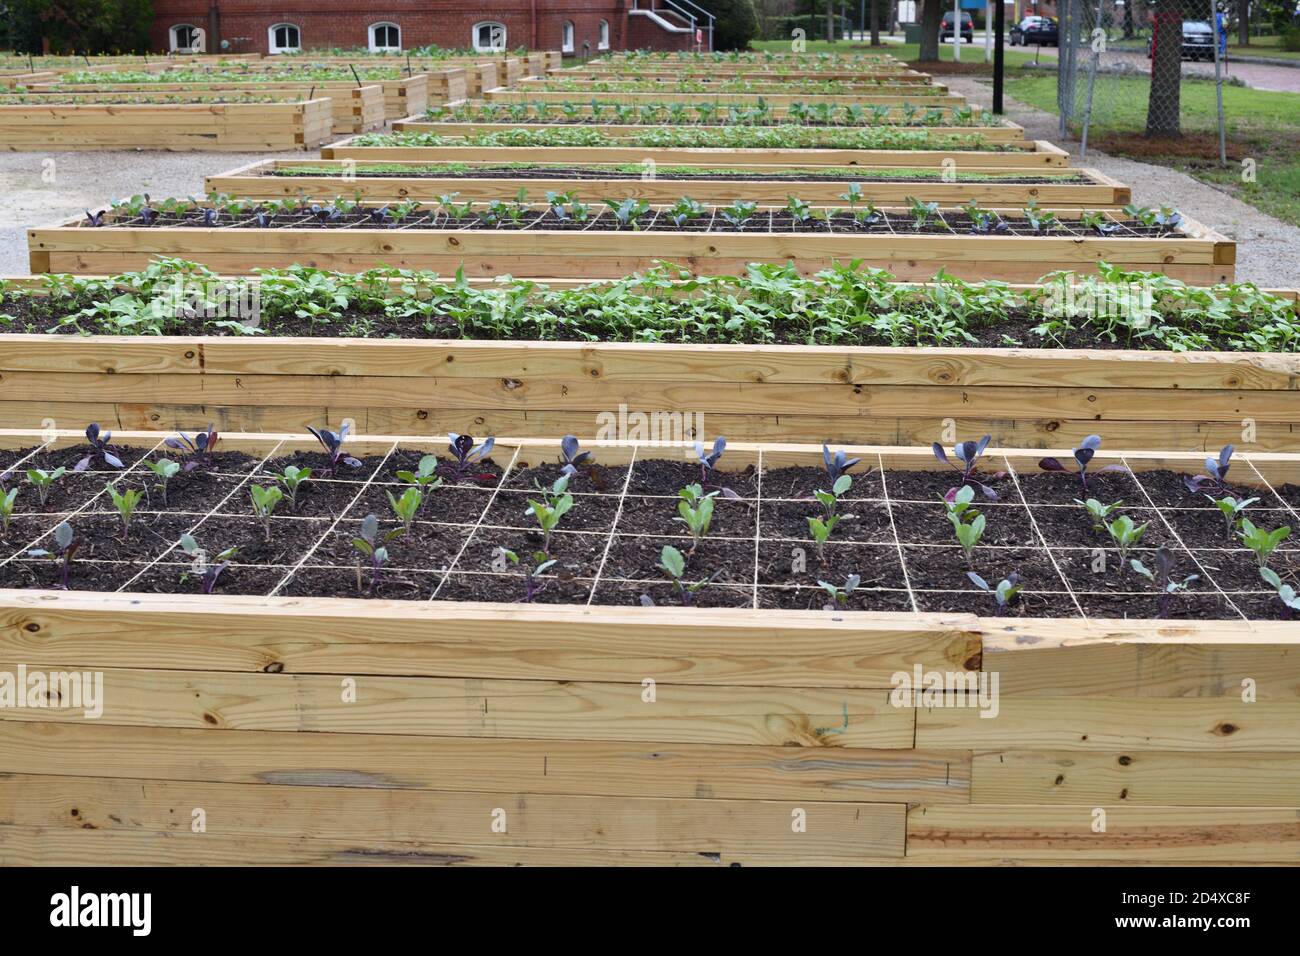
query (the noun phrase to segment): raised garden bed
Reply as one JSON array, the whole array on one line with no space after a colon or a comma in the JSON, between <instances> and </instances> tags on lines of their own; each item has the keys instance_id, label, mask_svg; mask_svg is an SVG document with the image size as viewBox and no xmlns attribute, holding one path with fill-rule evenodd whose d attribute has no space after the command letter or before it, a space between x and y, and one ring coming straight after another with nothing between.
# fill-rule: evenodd
<instances>
[{"instance_id":1,"label":"raised garden bed","mask_svg":"<svg viewBox=\"0 0 1300 956\"><path fill-rule=\"evenodd\" d=\"M401 161L414 162L549 161L579 163L605 162L634 163L648 160L669 164L707 163L728 166L760 164L941 168L948 162L960 169L995 167L1021 169L1061 168L1068 165L1069 154L1044 140L993 145L973 143L962 149L945 149L933 144L923 133L915 148L878 149L683 147L660 147L621 145L613 138L604 146L545 146L528 146L400 145L423 137L396 136L378 141L393 145L362 145L375 140L353 137L321 147L322 159L380 162Z\"/></svg>"},{"instance_id":2,"label":"raised garden bed","mask_svg":"<svg viewBox=\"0 0 1300 956\"><path fill-rule=\"evenodd\" d=\"M554 604L943 613L948 612L1086 620L1095 618L1273 620L1293 613L1261 568L1285 582L1300 574L1300 541L1285 536L1259 554L1245 546L1250 525L1268 531L1300 527L1300 456L1235 454L1223 485L1206 478L1194 493L1185 482L1205 472L1203 456L1098 452L1085 491L1074 475L1043 471L1037 452L984 451L967 484L928 450L849 448L848 483L816 447L735 444L703 464L689 448L601 442L564 478L557 442L471 440L455 449L432 439L359 440L327 454L309 436L240 436L194 451L160 434L104 447L58 440L7 452L9 472L27 475L10 516L0 586L21 589L479 602L503 599ZM702 531L676 519L690 484L708 505ZM1252 499L1235 531L1203 491L1216 498ZM1167 593L1132 562L1154 569L1160 555L1173 567L1169 580L1186 585ZM994 583L1015 573L1019 590L997 601L969 573ZM187 468L165 482L143 464L165 459ZM1074 502L1082 493L1113 508L1101 520ZM982 534L962 545L953 525L972 526L978 510ZM192 551L204 547L214 573L196 573ZM978 498L959 522L945 513L964 506L960 492ZM55 475L41 499L31 474ZM836 515L829 537L819 538L815 524ZM416 473L435 464L435 483L417 483ZM828 501L813 498L834 483L839 491ZM311 471L290 485L290 466ZM528 502L555 506L553 520ZM1125 527L1139 528L1134 541L1117 536ZM388 549L381 557L366 550L365 543Z\"/></svg>"},{"instance_id":3,"label":"raised garden bed","mask_svg":"<svg viewBox=\"0 0 1300 956\"><path fill-rule=\"evenodd\" d=\"M1119 208L1131 202L1131 189L1093 169L1034 172L996 169L951 172L934 169L883 168L870 171L846 167L661 165L635 164L578 165L488 162L433 164L405 163L367 164L337 160L306 162L276 160L251 164L205 179L206 192L260 198L295 196L329 200L348 189L368 200L416 199L426 204L455 191L462 200L493 200L522 187L538 197L556 191L584 198L629 194L649 201L671 203L686 195L703 202L754 201L764 205L783 205L793 196L816 205L832 205L857 190L855 202L901 204L915 194L934 201L955 204L974 200L986 205L1008 206L1033 201L1060 208Z\"/></svg>"},{"instance_id":4,"label":"raised garden bed","mask_svg":"<svg viewBox=\"0 0 1300 956\"><path fill-rule=\"evenodd\" d=\"M333 125L333 101L322 96L314 99L264 103L197 104L103 104L83 103L56 106L0 105L0 148L10 151L52 149L78 150L143 148L168 150L275 151L315 148L329 139Z\"/></svg>"},{"instance_id":5,"label":"raised garden bed","mask_svg":"<svg viewBox=\"0 0 1300 956\"><path fill-rule=\"evenodd\" d=\"M1186 289L1155 276L1114 273L1076 285L1006 288L955 283L912 288L848 268L811 281L773 267L742 279L719 278L678 290L669 271L591 289L579 280L548 280L545 285L413 276L265 273L259 289L258 334L249 335L230 309L195 316L190 302L245 302L250 291L186 266L102 280L55 277L12 281L0 304L9 321L0 337L0 427L20 427L37 419L113 421L132 428L191 427L196 414L226 430L298 431L323 419L351 418L370 434L458 430L466 419L495 434L598 437L606 412L623 407L681 427L685 438L701 438L694 412L706 412L705 427L738 440L924 444L952 420L963 432L988 433L1004 446L1057 447L1102 430L1114 446L1212 450L1248 437L1252 449L1300 452L1293 409L1300 368L1295 292L1264 296L1249 287ZM1152 295L1145 325L1120 307L1139 303L1142 288Z\"/></svg>"},{"instance_id":6,"label":"raised garden bed","mask_svg":"<svg viewBox=\"0 0 1300 956\"><path fill-rule=\"evenodd\" d=\"M820 102L844 105L887 105L901 107L911 105L928 108L965 108L968 104L964 97L948 93L881 95L869 92L844 94L786 93L704 93L696 94L661 91L576 93L572 91L529 88L489 90L484 93L484 100L497 103L558 102L573 101L575 97L609 103L692 102L713 102L721 107L755 105L760 99L772 107L787 107L795 103L813 103Z\"/></svg>"},{"instance_id":7,"label":"raised garden bed","mask_svg":"<svg viewBox=\"0 0 1300 956\"><path fill-rule=\"evenodd\" d=\"M574 78L559 73L542 78L528 78L519 84L520 91L555 92L568 92L580 95L615 93L667 92L691 95L698 94L790 95L807 94L815 96L838 95L907 96L922 98L947 94L947 86L930 83L897 83L881 78L864 78L849 80L816 78L764 81L747 78L703 78L681 77L670 80L635 78Z\"/></svg>"},{"instance_id":8,"label":"raised garden bed","mask_svg":"<svg viewBox=\"0 0 1300 956\"><path fill-rule=\"evenodd\" d=\"M683 78L708 82L717 80L721 77L739 76L757 82L779 82L808 79L859 82L905 83L927 85L933 81L929 74L913 70L904 65L892 66L876 66L861 72L850 71L760 70L738 73L734 71L715 71L711 68L684 68L668 71L628 67L620 69L600 68L596 63L581 67L573 67L548 74L549 78L597 80L626 77L649 81L675 82Z\"/></svg>"},{"instance_id":9,"label":"raised garden bed","mask_svg":"<svg viewBox=\"0 0 1300 956\"><path fill-rule=\"evenodd\" d=\"M893 272L899 279L926 281L941 269L958 278L1033 281L1049 271L1087 271L1106 261L1122 268L1154 270L1192 283L1231 282L1236 245L1203 225L1172 213L1159 225L1107 211L1056 210L1050 226L1018 209L960 210L922 207L828 212L825 219L799 218L784 209L698 207L679 226L677 209L619 197L601 202L594 197L585 219L575 204L535 207L517 200L459 209L455 203L427 211L374 210L340 202L314 210L281 204L279 209L230 209L214 218L201 207L144 215L118 209L96 219L88 215L27 232L32 272L112 273L142 268L157 256L184 256L223 273L242 273L261 267L299 264L346 271L382 266L489 276L616 278L668 261L702 274L736 274L755 262L794 263L804 275L851 260Z\"/></svg>"}]
</instances>

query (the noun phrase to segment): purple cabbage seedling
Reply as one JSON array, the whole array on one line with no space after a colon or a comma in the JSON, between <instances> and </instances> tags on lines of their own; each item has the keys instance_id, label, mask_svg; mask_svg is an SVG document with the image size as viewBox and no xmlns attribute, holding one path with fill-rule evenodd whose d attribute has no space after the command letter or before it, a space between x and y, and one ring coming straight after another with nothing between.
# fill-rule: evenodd
<instances>
[{"instance_id":1,"label":"purple cabbage seedling","mask_svg":"<svg viewBox=\"0 0 1300 956\"><path fill-rule=\"evenodd\" d=\"M186 472L193 471L201 467L206 468L212 465L212 455L220 436L211 423L204 431L197 433L192 437L183 432L179 432L177 437L169 437L163 442L166 446L185 454L187 459L182 469Z\"/></svg>"},{"instance_id":2,"label":"purple cabbage seedling","mask_svg":"<svg viewBox=\"0 0 1300 956\"><path fill-rule=\"evenodd\" d=\"M979 490L988 500L996 500L998 496L997 492L982 481L976 478L974 474L980 458L991 441L991 435L986 435L977 441L970 440L956 444L952 449L955 460L950 460L942 445L938 442L932 443L932 451L936 459L958 471L961 476L961 484L948 491L946 498L952 501L961 487L968 487Z\"/></svg>"},{"instance_id":3,"label":"purple cabbage seedling","mask_svg":"<svg viewBox=\"0 0 1300 956\"><path fill-rule=\"evenodd\" d=\"M1173 556L1166 547L1162 546L1157 551L1154 559L1155 569L1150 569L1139 559L1132 559L1129 563L1134 571L1154 584L1160 593L1157 616L1166 619L1169 615L1169 605L1173 594L1187 590L1200 576L1196 574L1192 574L1179 581L1172 578Z\"/></svg>"},{"instance_id":4,"label":"purple cabbage seedling","mask_svg":"<svg viewBox=\"0 0 1300 956\"><path fill-rule=\"evenodd\" d=\"M54 530L54 550L40 549L31 549L27 553L30 557L41 558L50 558L61 562L60 583L55 587L66 590L69 586L70 566L74 556L81 544L76 540L73 530L67 521L62 521Z\"/></svg>"},{"instance_id":5,"label":"purple cabbage seedling","mask_svg":"<svg viewBox=\"0 0 1300 956\"><path fill-rule=\"evenodd\" d=\"M571 477L577 475L579 470L590 467L594 463L591 451L580 451L579 439L573 435L566 435L561 439L562 473Z\"/></svg>"},{"instance_id":6,"label":"purple cabbage seedling","mask_svg":"<svg viewBox=\"0 0 1300 956\"><path fill-rule=\"evenodd\" d=\"M369 561L369 592L372 596L379 582L383 565L387 562L389 555L383 543L389 540L396 534L401 534L400 529L380 535L378 517L374 514L369 514L362 520L358 537L354 537L351 542L353 547ZM357 567L357 576L358 592L362 591L364 584L363 577L366 570L360 562Z\"/></svg>"},{"instance_id":7,"label":"purple cabbage seedling","mask_svg":"<svg viewBox=\"0 0 1300 956\"><path fill-rule=\"evenodd\" d=\"M75 464L73 472L83 472L90 467L95 458L99 458L107 467L116 468L123 468L123 463L110 443L112 432L102 432L98 423L92 423L84 430L91 451Z\"/></svg>"},{"instance_id":8,"label":"purple cabbage seedling","mask_svg":"<svg viewBox=\"0 0 1300 956\"><path fill-rule=\"evenodd\" d=\"M861 580L859 575L850 573L847 577L843 586L839 586L823 580L818 580L818 585L828 593L834 603L824 606L823 610L834 610L846 608L849 597L858 587Z\"/></svg>"},{"instance_id":9,"label":"purple cabbage seedling","mask_svg":"<svg viewBox=\"0 0 1300 956\"><path fill-rule=\"evenodd\" d=\"M717 436L710 452L706 452L702 443L697 441L694 445L694 453L701 467L701 475L700 484L705 487L712 485L718 488L723 497L731 499L736 499L740 497L733 489L716 484L713 480L716 475L716 467L725 450L727 440L722 436Z\"/></svg>"},{"instance_id":10,"label":"purple cabbage seedling","mask_svg":"<svg viewBox=\"0 0 1300 956\"><path fill-rule=\"evenodd\" d=\"M550 559L543 550L531 553L532 565L523 565L523 571L525 591L521 601L525 603L531 603L537 594L544 589L545 584L538 581L538 576L544 573L557 563L555 559ZM518 554L512 550L503 547L499 549L501 554L512 563L517 566L521 566L521 560Z\"/></svg>"},{"instance_id":11,"label":"purple cabbage seedling","mask_svg":"<svg viewBox=\"0 0 1300 956\"><path fill-rule=\"evenodd\" d=\"M88 226L93 227L100 227L104 225L107 210L101 210L92 214L89 210L85 210L85 214Z\"/></svg>"},{"instance_id":12,"label":"purple cabbage seedling","mask_svg":"<svg viewBox=\"0 0 1300 956\"><path fill-rule=\"evenodd\" d=\"M200 581L203 593L209 595L213 593L219 577L227 568L239 548L233 546L218 553L213 560L209 561L204 550L199 547L195 538L189 532L180 535L179 548L192 559L191 570L200 575Z\"/></svg>"},{"instance_id":13,"label":"purple cabbage seedling","mask_svg":"<svg viewBox=\"0 0 1300 956\"><path fill-rule=\"evenodd\" d=\"M1226 479L1235 449L1231 443L1223 447L1216 458L1205 458L1206 475L1188 476L1184 478L1184 483L1192 493L1204 492L1207 487L1220 493L1227 493Z\"/></svg>"},{"instance_id":14,"label":"purple cabbage seedling","mask_svg":"<svg viewBox=\"0 0 1300 956\"><path fill-rule=\"evenodd\" d=\"M450 433L448 449L452 456L452 460L444 463L452 474L452 480L460 481L468 477L478 481L491 481L496 477L489 473L470 474L471 467L483 467L494 446L495 440L492 436L475 446L473 436L454 433Z\"/></svg>"},{"instance_id":15,"label":"purple cabbage seedling","mask_svg":"<svg viewBox=\"0 0 1300 956\"><path fill-rule=\"evenodd\" d=\"M1111 465L1089 472L1089 466L1102 442L1101 436L1095 434L1086 437L1072 453L1083 494L1087 497L1089 476L1102 472L1121 471L1125 470L1123 465ZM1056 457L1045 457L1039 461L1039 467L1046 471L1066 472L1068 469Z\"/></svg>"},{"instance_id":16,"label":"purple cabbage seedling","mask_svg":"<svg viewBox=\"0 0 1300 956\"><path fill-rule=\"evenodd\" d=\"M1023 588L1017 572L1013 572L999 582L996 586L992 586L980 575L974 571L967 571L967 577L976 587L992 596L995 601L998 615L1003 615L1019 598L1019 594Z\"/></svg>"},{"instance_id":17,"label":"purple cabbage seedling","mask_svg":"<svg viewBox=\"0 0 1300 956\"><path fill-rule=\"evenodd\" d=\"M847 473L850 469L862 460L858 458L848 459L845 450L838 450L832 453L827 445L823 443L823 458L825 468L832 483L836 482L841 476Z\"/></svg>"},{"instance_id":18,"label":"purple cabbage seedling","mask_svg":"<svg viewBox=\"0 0 1300 956\"><path fill-rule=\"evenodd\" d=\"M309 431L314 435L323 448L328 460L327 474L333 477L340 465L345 464L351 467L356 468L361 466L361 461L343 452L343 445L347 438L351 427L345 423L337 433L327 428L317 429L311 426L307 426Z\"/></svg>"}]
</instances>

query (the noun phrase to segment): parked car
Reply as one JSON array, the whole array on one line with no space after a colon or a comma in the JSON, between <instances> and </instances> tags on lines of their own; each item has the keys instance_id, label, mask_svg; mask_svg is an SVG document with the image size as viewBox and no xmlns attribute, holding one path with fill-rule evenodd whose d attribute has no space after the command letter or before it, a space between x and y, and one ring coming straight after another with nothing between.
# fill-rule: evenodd
<instances>
[{"instance_id":1,"label":"parked car","mask_svg":"<svg viewBox=\"0 0 1300 956\"><path fill-rule=\"evenodd\" d=\"M1182 33L1181 54L1182 58L1194 60L1213 60L1215 39L1213 29L1209 21L1184 20L1182 24ZM1147 40L1147 54L1150 59L1153 54L1152 39Z\"/></svg>"},{"instance_id":2,"label":"parked car","mask_svg":"<svg viewBox=\"0 0 1300 956\"><path fill-rule=\"evenodd\" d=\"M1040 16L1026 16L1018 23L1012 26L1010 33L1010 41L1012 46L1044 45L1059 46L1058 22L1053 18Z\"/></svg>"},{"instance_id":3,"label":"parked car","mask_svg":"<svg viewBox=\"0 0 1300 956\"><path fill-rule=\"evenodd\" d=\"M970 13L962 11L960 29L963 42L973 43L974 25L972 17ZM943 15L940 26L940 42L953 37L953 15L950 10Z\"/></svg>"}]
</instances>

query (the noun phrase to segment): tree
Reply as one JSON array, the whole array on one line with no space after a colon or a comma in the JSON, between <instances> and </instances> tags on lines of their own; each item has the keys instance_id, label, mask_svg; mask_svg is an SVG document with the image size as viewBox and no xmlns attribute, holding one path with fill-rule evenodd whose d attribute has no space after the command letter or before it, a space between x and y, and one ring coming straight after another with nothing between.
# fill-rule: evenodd
<instances>
[{"instance_id":1,"label":"tree","mask_svg":"<svg viewBox=\"0 0 1300 956\"><path fill-rule=\"evenodd\" d=\"M706 7L715 17L712 47L716 50L745 50L756 36L758 27L756 13L751 0L709 0Z\"/></svg>"},{"instance_id":2,"label":"tree","mask_svg":"<svg viewBox=\"0 0 1300 956\"><path fill-rule=\"evenodd\" d=\"M1183 12L1181 0L1155 0L1152 22L1153 29L1151 79L1145 135L1150 138L1175 138L1180 136L1181 53Z\"/></svg>"},{"instance_id":3,"label":"tree","mask_svg":"<svg viewBox=\"0 0 1300 956\"><path fill-rule=\"evenodd\" d=\"M153 18L153 0L7 0L5 6L14 23L24 25L24 35L14 39L28 47L28 52L41 53L42 40L47 41L51 52L86 53L142 52L149 50L149 28Z\"/></svg>"},{"instance_id":4,"label":"tree","mask_svg":"<svg viewBox=\"0 0 1300 956\"><path fill-rule=\"evenodd\" d=\"M921 23L921 34L918 59L922 61L937 61L939 57L939 39L940 23L945 7L943 0L923 0L923 7Z\"/></svg>"}]
</instances>

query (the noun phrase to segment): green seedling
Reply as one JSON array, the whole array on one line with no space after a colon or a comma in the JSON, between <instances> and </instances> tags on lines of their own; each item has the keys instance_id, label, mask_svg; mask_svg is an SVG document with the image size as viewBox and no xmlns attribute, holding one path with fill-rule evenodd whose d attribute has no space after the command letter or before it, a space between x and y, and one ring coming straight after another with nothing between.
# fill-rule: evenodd
<instances>
[{"instance_id":1,"label":"green seedling","mask_svg":"<svg viewBox=\"0 0 1300 956\"><path fill-rule=\"evenodd\" d=\"M46 505L50 494L56 482L66 474L67 469L61 466L50 471L38 468L27 469L25 474L28 481L36 490L39 504L43 509Z\"/></svg>"},{"instance_id":2,"label":"green seedling","mask_svg":"<svg viewBox=\"0 0 1300 956\"><path fill-rule=\"evenodd\" d=\"M1099 531L1104 530L1105 524L1110 515L1124 505L1122 500L1109 504L1105 504L1094 498L1089 498L1085 501L1074 499L1074 503L1084 508L1093 520L1093 530Z\"/></svg>"},{"instance_id":3,"label":"green seedling","mask_svg":"<svg viewBox=\"0 0 1300 956\"><path fill-rule=\"evenodd\" d=\"M1017 573L1013 572L999 582L996 586L992 586L980 575L973 571L967 571L967 577L976 587L992 596L995 601L999 615L1004 614L1009 607L1016 601L1023 588Z\"/></svg>"},{"instance_id":4,"label":"green seedling","mask_svg":"<svg viewBox=\"0 0 1300 956\"><path fill-rule=\"evenodd\" d=\"M250 490L251 498L254 514L262 523L265 541L270 542L271 538L272 516L278 504L282 501L284 496L279 487L273 485L269 486L251 485Z\"/></svg>"},{"instance_id":5,"label":"green seedling","mask_svg":"<svg viewBox=\"0 0 1300 956\"><path fill-rule=\"evenodd\" d=\"M841 609L847 606L848 599L858 587L861 580L858 574L849 574L842 587L822 580L818 580L819 586L828 593L834 603L825 607L829 610Z\"/></svg>"},{"instance_id":6,"label":"green seedling","mask_svg":"<svg viewBox=\"0 0 1300 956\"><path fill-rule=\"evenodd\" d=\"M1283 540L1290 536L1291 530L1289 526L1283 526L1271 531L1255 526L1248 518L1241 518L1238 536L1247 549L1254 553L1260 568L1266 568L1270 557Z\"/></svg>"},{"instance_id":7,"label":"green seedling","mask_svg":"<svg viewBox=\"0 0 1300 956\"><path fill-rule=\"evenodd\" d=\"M165 507L168 502L168 487L170 480L176 476L181 470L181 464L165 458L155 461L144 458L143 463L155 476L158 480L157 484L160 491L162 502Z\"/></svg>"},{"instance_id":8,"label":"green seedling","mask_svg":"<svg viewBox=\"0 0 1300 956\"><path fill-rule=\"evenodd\" d=\"M0 537L7 537L19 488L15 487L9 489L0 496Z\"/></svg>"},{"instance_id":9,"label":"green seedling","mask_svg":"<svg viewBox=\"0 0 1300 956\"><path fill-rule=\"evenodd\" d=\"M822 505L827 519L836 517L840 499L847 493L853 483L850 475L842 474L834 480L831 492L818 490L814 492L814 496Z\"/></svg>"},{"instance_id":10,"label":"green seedling","mask_svg":"<svg viewBox=\"0 0 1300 956\"><path fill-rule=\"evenodd\" d=\"M714 510L716 491L705 494L700 484L696 483L687 486L679 491L680 500L677 505L678 519L686 525L692 536L692 555L709 530Z\"/></svg>"},{"instance_id":11,"label":"green seedling","mask_svg":"<svg viewBox=\"0 0 1300 956\"><path fill-rule=\"evenodd\" d=\"M418 488L422 494L421 505L428 493L441 488L443 483L442 479L436 475L437 463L436 456L429 454L421 458L415 471L402 470L396 471L396 477L401 481Z\"/></svg>"},{"instance_id":12,"label":"green seedling","mask_svg":"<svg viewBox=\"0 0 1300 956\"><path fill-rule=\"evenodd\" d=\"M679 550L667 544L661 551L661 559L657 566L669 579L683 605L691 604L696 593L712 581L718 572L706 579L692 583L684 581L686 559ZM643 596L643 604L650 600L647 596Z\"/></svg>"},{"instance_id":13,"label":"green seedling","mask_svg":"<svg viewBox=\"0 0 1300 956\"><path fill-rule=\"evenodd\" d=\"M199 547L195 538L190 533L185 533L180 536L179 547L193 561L191 568L200 575L200 581L204 594L212 594L219 577L229 565L238 548L232 547L222 550L213 558L209 560L204 550Z\"/></svg>"},{"instance_id":14,"label":"green seedling","mask_svg":"<svg viewBox=\"0 0 1300 956\"><path fill-rule=\"evenodd\" d=\"M943 500L947 510L947 517L952 525L958 542L969 565L973 567L975 550L982 538L986 528L986 517L971 507L975 492L973 487L964 484L956 491L951 500Z\"/></svg>"},{"instance_id":15,"label":"green seedling","mask_svg":"<svg viewBox=\"0 0 1300 956\"><path fill-rule=\"evenodd\" d=\"M106 489L122 522L122 539L126 540L129 533L130 524L139 503L144 497L143 490L129 489L124 492L118 492L112 481L106 484Z\"/></svg>"},{"instance_id":16,"label":"green seedling","mask_svg":"<svg viewBox=\"0 0 1300 956\"><path fill-rule=\"evenodd\" d=\"M1224 517L1227 533L1232 535L1242 517L1242 513L1246 508L1260 500L1257 496L1242 500L1238 500L1232 496L1217 499L1210 495L1206 495Z\"/></svg>"},{"instance_id":17,"label":"green seedling","mask_svg":"<svg viewBox=\"0 0 1300 956\"><path fill-rule=\"evenodd\" d=\"M1276 572L1269 568L1265 567L1260 569L1260 575L1276 592L1279 599L1287 610L1283 613L1289 618L1293 612L1300 611L1300 596L1292 585L1284 583Z\"/></svg>"},{"instance_id":18,"label":"green seedling","mask_svg":"<svg viewBox=\"0 0 1300 956\"><path fill-rule=\"evenodd\" d=\"M549 491L540 486L536 486L542 497L541 501L530 499L525 514L534 514L543 532L543 550L549 554L551 536L563 516L571 510L574 503L572 495L567 492L570 475L562 475L553 484Z\"/></svg>"},{"instance_id":19,"label":"green seedling","mask_svg":"<svg viewBox=\"0 0 1300 956\"><path fill-rule=\"evenodd\" d=\"M817 517L808 517L809 532L814 542L816 552L820 563L826 566L825 546L840 519L837 515L825 518Z\"/></svg>"},{"instance_id":20,"label":"green seedling","mask_svg":"<svg viewBox=\"0 0 1300 956\"><path fill-rule=\"evenodd\" d=\"M1195 574L1188 575L1180 581L1172 578L1173 557L1167 548L1163 546L1157 550L1154 561L1155 566L1154 570L1149 568L1139 559L1132 559L1129 563L1134 571L1154 584L1160 592L1158 615L1161 619L1168 617L1170 598L1175 594L1188 589L1195 581L1199 580L1199 575Z\"/></svg>"},{"instance_id":21,"label":"green seedling","mask_svg":"<svg viewBox=\"0 0 1300 956\"><path fill-rule=\"evenodd\" d=\"M57 587L64 590L68 589L71 562L80 545L76 539L72 528L67 521L62 521L53 531L53 549L32 549L27 552L28 556L36 558L49 558L61 562L60 582Z\"/></svg>"},{"instance_id":22,"label":"green seedling","mask_svg":"<svg viewBox=\"0 0 1300 956\"><path fill-rule=\"evenodd\" d=\"M1137 525L1128 515L1122 515L1113 522L1107 522L1104 526L1118 550L1121 562L1126 564L1130 551L1139 544L1150 522Z\"/></svg>"},{"instance_id":23,"label":"green seedling","mask_svg":"<svg viewBox=\"0 0 1300 956\"><path fill-rule=\"evenodd\" d=\"M531 603L536 594L544 588L544 584L538 583L537 577L544 573L557 563L555 559L550 559L544 551L536 551L531 554L532 564L524 566L525 593L522 599L523 603ZM499 552L515 566L521 566L520 556L512 550L502 547Z\"/></svg>"},{"instance_id":24,"label":"green seedling","mask_svg":"<svg viewBox=\"0 0 1300 956\"><path fill-rule=\"evenodd\" d=\"M392 492L386 492L391 508L402 524L401 530L403 534L409 534L414 520L420 509L423 497L422 491L415 487L407 487L399 497L394 496Z\"/></svg>"}]
</instances>

